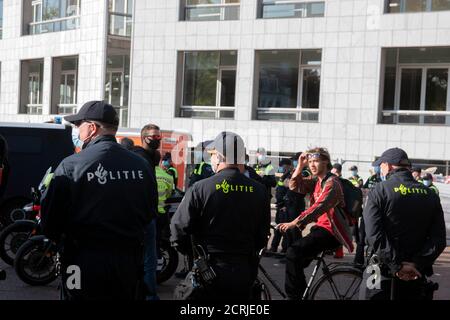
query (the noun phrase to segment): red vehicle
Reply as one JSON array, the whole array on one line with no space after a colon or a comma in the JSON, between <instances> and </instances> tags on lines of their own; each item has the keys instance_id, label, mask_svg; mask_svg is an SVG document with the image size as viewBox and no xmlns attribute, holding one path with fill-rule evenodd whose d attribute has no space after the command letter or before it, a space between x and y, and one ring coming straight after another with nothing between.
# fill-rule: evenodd
<instances>
[{"instance_id":1,"label":"red vehicle","mask_svg":"<svg viewBox=\"0 0 450 320\"><path fill-rule=\"evenodd\" d=\"M166 130L161 130L162 139L161 142L161 146L159 150L162 157L167 152L171 153L173 165L178 170L178 181L177 188L184 191L185 190L187 174L186 169L186 163L188 152L189 142L192 141L192 135L186 132ZM120 128L116 136L119 143L122 138L126 137L133 140L134 144L140 146L142 145L140 135L140 129L136 129Z\"/></svg>"}]
</instances>

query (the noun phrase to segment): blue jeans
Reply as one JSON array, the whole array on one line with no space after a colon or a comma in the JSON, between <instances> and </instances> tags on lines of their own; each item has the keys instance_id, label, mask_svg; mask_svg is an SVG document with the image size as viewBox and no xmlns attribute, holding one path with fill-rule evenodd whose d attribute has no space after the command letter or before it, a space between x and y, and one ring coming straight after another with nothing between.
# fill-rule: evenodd
<instances>
[{"instance_id":1,"label":"blue jeans","mask_svg":"<svg viewBox=\"0 0 450 320\"><path fill-rule=\"evenodd\" d=\"M156 280L157 262L156 232L155 220L151 220L153 221L146 226L145 239L144 272L144 281L146 285L148 290L148 294L147 299L154 300L159 299L157 295L157 284Z\"/></svg>"}]
</instances>

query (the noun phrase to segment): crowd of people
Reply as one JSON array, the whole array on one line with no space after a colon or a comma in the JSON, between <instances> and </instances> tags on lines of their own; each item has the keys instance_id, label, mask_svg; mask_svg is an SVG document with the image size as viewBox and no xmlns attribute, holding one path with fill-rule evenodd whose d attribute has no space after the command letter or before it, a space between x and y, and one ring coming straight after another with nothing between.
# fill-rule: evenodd
<instances>
[{"instance_id":1,"label":"crowd of people","mask_svg":"<svg viewBox=\"0 0 450 320\"><path fill-rule=\"evenodd\" d=\"M161 131L156 124L145 125L141 131L141 146L135 146L132 140L124 138L118 143L115 137L119 125L117 113L112 106L101 101L90 101L75 114L64 118L78 129L81 151L64 159L55 171L52 181L43 196L41 213L43 232L49 239L65 244L61 270L76 264L81 270L81 288L66 289L66 299L74 300L137 299L158 300L156 281L157 243L162 229L170 225L171 241L178 251L188 257L185 275L195 264L197 246L206 252L210 280L192 294L191 299L252 299L252 289L258 273L258 252L267 247L268 253L277 253L281 243L281 253L286 256L285 290L289 299L299 301L306 286L304 270L316 255L331 249L337 257L342 257L344 246L349 253L356 249L354 264L366 265L366 246L370 249L369 258L378 257L383 279L379 288L368 288L366 297L372 299L390 299L394 287L396 299L423 299L426 280L433 273L432 266L447 245L444 216L437 190L429 173L422 175L419 168L413 168L406 152L398 148L387 149L373 164L373 175L364 183L356 166L350 166L351 176L347 178L355 188L360 188L366 196L363 214L358 220L350 214L346 205L342 179L342 164L332 162L327 149L318 147L281 160L276 170L264 148L257 148L255 165L251 167L243 138L233 132L223 131L212 140L200 143L194 150L195 165L184 197L173 217L168 217L165 203L177 186L178 173L173 165L170 154L160 155ZM275 221L278 226L269 245L272 192L274 188L276 210ZM301 234L309 224L314 224L307 234Z\"/></svg>"}]
</instances>

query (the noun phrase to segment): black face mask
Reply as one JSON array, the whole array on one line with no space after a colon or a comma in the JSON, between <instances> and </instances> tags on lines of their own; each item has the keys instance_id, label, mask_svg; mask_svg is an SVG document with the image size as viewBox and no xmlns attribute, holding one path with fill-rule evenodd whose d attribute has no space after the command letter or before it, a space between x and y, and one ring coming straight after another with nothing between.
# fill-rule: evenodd
<instances>
[{"instance_id":1,"label":"black face mask","mask_svg":"<svg viewBox=\"0 0 450 320\"><path fill-rule=\"evenodd\" d=\"M155 150L159 148L160 146L160 140L149 140L149 143L146 144L148 145L150 149L154 149Z\"/></svg>"}]
</instances>

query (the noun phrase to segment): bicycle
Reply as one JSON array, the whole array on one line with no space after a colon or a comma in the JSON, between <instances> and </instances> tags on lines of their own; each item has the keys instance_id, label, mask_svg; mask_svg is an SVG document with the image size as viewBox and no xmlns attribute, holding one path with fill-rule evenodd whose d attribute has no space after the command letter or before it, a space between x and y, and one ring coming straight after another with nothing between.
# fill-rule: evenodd
<instances>
[{"instance_id":1,"label":"bicycle","mask_svg":"<svg viewBox=\"0 0 450 320\"><path fill-rule=\"evenodd\" d=\"M324 251L314 258L317 262L310 277L305 290L302 296L301 300L357 300L359 297L359 290L363 277L363 266L350 263L332 262L327 264L324 258L328 252ZM262 300L271 300L271 293L265 281L258 275L255 286L260 289L260 294L259 298ZM285 299L286 295L282 289L278 285L274 279L272 279L260 262L258 269L267 282ZM315 282L320 267L322 270L322 276ZM260 260L265 250L263 248L259 253Z\"/></svg>"}]
</instances>

